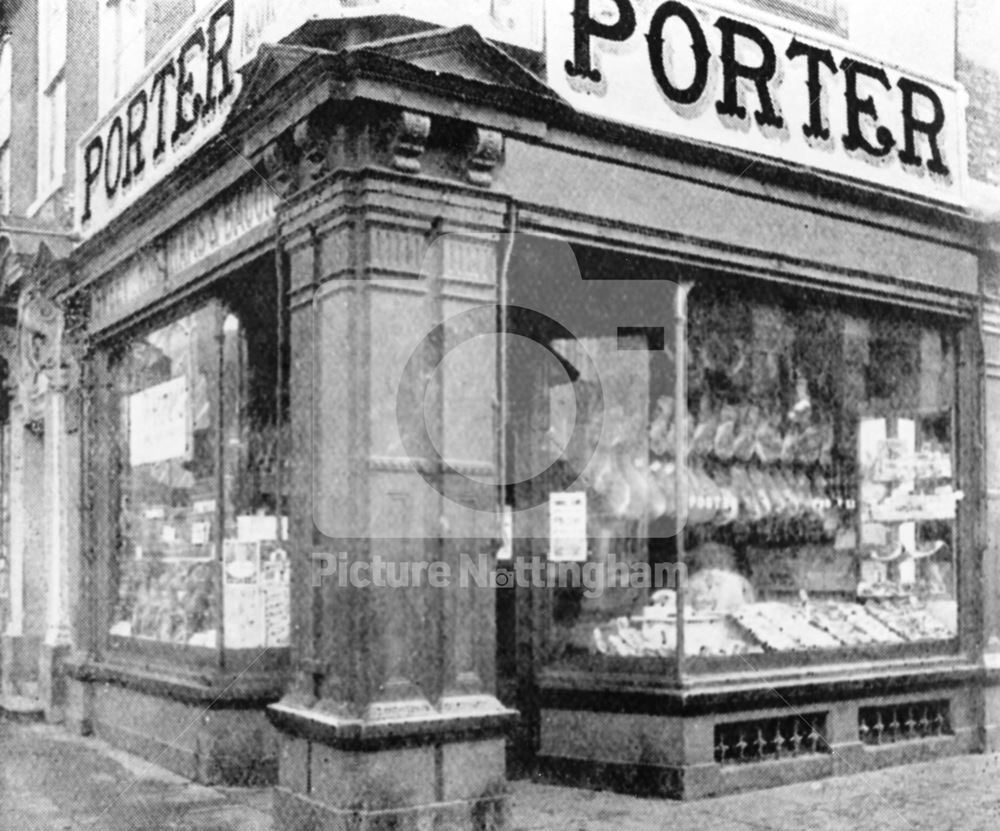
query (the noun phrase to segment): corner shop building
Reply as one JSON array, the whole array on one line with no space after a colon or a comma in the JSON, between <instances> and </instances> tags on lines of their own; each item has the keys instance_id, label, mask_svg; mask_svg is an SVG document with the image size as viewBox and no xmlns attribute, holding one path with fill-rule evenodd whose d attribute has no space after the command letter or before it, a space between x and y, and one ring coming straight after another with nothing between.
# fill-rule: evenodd
<instances>
[{"instance_id":1,"label":"corner shop building","mask_svg":"<svg viewBox=\"0 0 1000 831\"><path fill-rule=\"evenodd\" d=\"M48 388L44 436L60 443L77 399L83 543L61 566L64 634L49 643L67 719L203 781L279 781L276 815L288 827L354 813L469 825L503 818L505 770L686 798L990 747L997 715L985 645L997 626L985 513L980 283L994 278L987 231L962 210L964 154L960 90L885 66L831 59L827 112L802 93L826 64L807 37L688 4L662 4L693 44L720 36L721 50L695 51L690 87L657 75L640 34L653 20L588 37L548 20L545 83L538 78L541 56L520 44L496 46L468 27L438 29L403 18L311 22L286 44L264 45L229 88L219 59L210 111L157 154L149 86L145 128L134 96L80 140L84 239L63 282L49 278L80 373ZM577 530L558 557L685 565L692 582L654 600L624 588L593 602L571 587L524 587L497 592L456 584L385 590L316 579L315 553L459 564L461 554L498 552L498 516L509 516L513 558L554 557L553 515ZM727 38L771 48L785 78L780 100L770 84L725 56ZM199 26L218 56L232 4L218 3ZM499 351L477 310L504 305ZM889 114L880 133L859 89ZM785 61L793 39L812 45L804 57ZM621 76L645 79L627 96L616 83ZM176 68L191 31L166 56Z\"/></svg>"}]
</instances>

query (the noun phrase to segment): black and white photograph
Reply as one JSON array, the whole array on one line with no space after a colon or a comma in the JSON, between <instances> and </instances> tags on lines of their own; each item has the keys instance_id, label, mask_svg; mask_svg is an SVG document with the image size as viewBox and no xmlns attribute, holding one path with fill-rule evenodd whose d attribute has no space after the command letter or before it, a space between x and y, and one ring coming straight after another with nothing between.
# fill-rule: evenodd
<instances>
[{"instance_id":1,"label":"black and white photograph","mask_svg":"<svg viewBox=\"0 0 1000 831\"><path fill-rule=\"evenodd\" d=\"M0 831L991 831L1000 827L1000 0L0 0Z\"/></svg>"}]
</instances>

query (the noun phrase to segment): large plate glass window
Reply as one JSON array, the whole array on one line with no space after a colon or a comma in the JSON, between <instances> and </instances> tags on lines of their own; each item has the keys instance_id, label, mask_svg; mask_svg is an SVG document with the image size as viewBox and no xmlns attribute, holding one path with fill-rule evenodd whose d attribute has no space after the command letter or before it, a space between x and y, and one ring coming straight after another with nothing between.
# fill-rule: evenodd
<instances>
[{"instance_id":1,"label":"large plate glass window","mask_svg":"<svg viewBox=\"0 0 1000 831\"><path fill-rule=\"evenodd\" d=\"M954 333L936 321L887 306L847 304L819 294L739 290L734 284L705 281L697 285L689 297L687 377L691 434L688 458L695 499L710 506L703 516L692 516L685 533L687 548L688 656L710 660L728 654L727 638L743 642L735 667L761 666L785 653L868 653L874 658L957 636L955 572L957 477L954 437L956 351Z\"/></svg>"},{"instance_id":2,"label":"large plate glass window","mask_svg":"<svg viewBox=\"0 0 1000 831\"><path fill-rule=\"evenodd\" d=\"M957 639L956 514L962 495L955 445L956 331L936 318L887 305L854 303L832 295L789 291L703 276L684 281L664 266L573 247L571 264L554 267L542 243L522 246L512 259L510 337L507 362L508 452L517 558L542 564L528 579L542 663L549 666L644 667L655 673L741 670L867 656L873 659L952 647ZM519 308L546 309L547 318ZM620 288L603 294L605 282Z\"/></svg>"}]
</instances>

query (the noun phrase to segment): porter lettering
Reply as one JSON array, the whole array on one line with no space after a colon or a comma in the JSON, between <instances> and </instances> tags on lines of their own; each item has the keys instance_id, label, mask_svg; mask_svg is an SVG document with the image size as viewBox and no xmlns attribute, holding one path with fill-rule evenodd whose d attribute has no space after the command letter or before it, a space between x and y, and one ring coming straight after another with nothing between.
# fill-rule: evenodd
<instances>
[{"instance_id":1,"label":"porter lettering","mask_svg":"<svg viewBox=\"0 0 1000 831\"><path fill-rule=\"evenodd\" d=\"M724 116L731 116L744 121L747 116L746 108L739 103L738 78L746 78L754 84L761 109L755 113L755 120L762 126L768 126L780 129L783 125L783 120L775 111L769 87L777 68L777 63L774 47L760 29L727 17L720 17L715 24L722 33L721 59L723 68L723 98L716 105L717 112ZM739 62L736 55L736 37L753 42L758 47L762 56L760 65L755 67Z\"/></svg>"},{"instance_id":2,"label":"porter lettering","mask_svg":"<svg viewBox=\"0 0 1000 831\"><path fill-rule=\"evenodd\" d=\"M919 131L925 134L933 157L926 165L931 172L944 176L949 175L949 168L944 164L939 144L939 137L945 125L945 115L941 100L929 86L907 78L901 78L897 83L903 94L903 106L904 150L898 155L903 164L918 167L922 164L922 158L917 154L915 135ZM918 95L930 103L934 111L934 116L930 122L919 120L914 113L915 99Z\"/></svg>"},{"instance_id":3,"label":"porter lettering","mask_svg":"<svg viewBox=\"0 0 1000 831\"><path fill-rule=\"evenodd\" d=\"M568 74L575 77L583 77L595 83L601 82L602 78L601 72L593 67L591 42L593 38L622 42L628 40L636 30L636 16L631 0L613 0L618 10L618 21L613 24L606 24L596 20L591 16L590 0L575 0L575 8L573 14L573 21L575 36L575 61L567 61L565 67Z\"/></svg>"},{"instance_id":4,"label":"porter lettering","mask_svg":"<svg viewBox=\"0 0 1000 831\"><path fill-rule=\"evenodd\" d=\"M600 116L643 127L845 173L850 176L961 202L960 185L953 176L961 153L959 92L952 78L936 84L850 53L840 44L825 44L763 22L751 22L691 0L552 0L567 13L556 12L552 20L565 19L565 28L549 31L549 66L564 68L550 80L572 105ZM644 36L645 48L635 48ZM650 98L648 88L660 93ZM642 81L645 72L653 84Z\"/></svg>"},{"instance_id":5,"label":"porter lettering","mask_svg":"<svg viewBox=\"0 0 1000 831\"><path fill-rule=\"evenodd\" d=\"M694 104L703 96L708 82L710 52L705 35L694 13L680 2L666 2L656 10L652 18L648 40L649 55L654 76L660 88L669 100L684 105ZM671 17L675 17L684 23L690 36L695 65L694 79L685 89L675 87L667 75L664 65L665 28Z\"/></svg>"},{"instance_id":6,"label":"porter lettering","mask_svg":"<svg viewBox=\"0 0 1000 831\"><path fill-rule=\"evenodd\" d=\"M118 104L80 144L81 196L81 225L86 226L98 214L102 216L147 187L154 177L161 175L202 139L225 117L228 106L235 97L234 69L232 65L234 0L217 0L206 15L193 21L150 69L143 82L129 99Z\"/></svg>"},{"instance_id":7,"label":"porter lettering","mask_svg":"<svg viewBox=\"0 0 1000 831\"><path fill-rule=\"evenodd\" d=\"M870 143L862 126L862 116L868 116L873 123L877 123L878 115L873 96L860 97L858 89L858 75L877 81L886 91L892 88L884 70L849 58L844 58L840 65L846 80L846 105L848 132L842 137L845 150L852 151L859 149L876 159L887 155L896 143L890 130L884 126L877 126L875 134L878 145Z\"/></svg>"},{"instance_id":8,"label":"porter lettering","mask_svg":"<svg viewBox=\"0 0 1000 831\"><path fill-rule=\"evenodd\" d=\"M807 88L809 99L809 122L803 126L803 133L807 139L829 140L831 135L823 110L824 89L820 70L821 66L827 68L832 75L838 71L831 50L810 45L793 38L786 54L790 61L803 56L807 59L808 71Z\"/></svg>"}]
</instances>

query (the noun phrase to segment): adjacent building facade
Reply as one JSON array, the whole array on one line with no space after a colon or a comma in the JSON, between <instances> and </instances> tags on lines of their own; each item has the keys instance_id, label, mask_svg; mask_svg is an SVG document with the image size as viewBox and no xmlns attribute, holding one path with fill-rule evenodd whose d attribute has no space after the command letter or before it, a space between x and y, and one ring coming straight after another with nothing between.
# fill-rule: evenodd
<instances>
[{"instance_id":1,"label":"adjacent building facade","mask_svg":"<svg viewBox=\"0 0 1000 831\"><path fill-rule=\"evenodd\" d=\"M206 782L275 783L277 827L315 828L346 821L487 828L505 823L509 777L522 775L685 798L995 747L999 717L1000 593L994 488L998 185L996 124L999 68L984 36L995 14L989 2L635 2L628 0L320 3L26 0L6 5L0 95L3 416L3 707L39 712Z\"/></svg>"}]
</instances>

